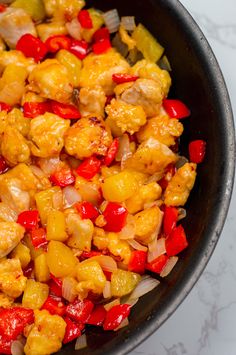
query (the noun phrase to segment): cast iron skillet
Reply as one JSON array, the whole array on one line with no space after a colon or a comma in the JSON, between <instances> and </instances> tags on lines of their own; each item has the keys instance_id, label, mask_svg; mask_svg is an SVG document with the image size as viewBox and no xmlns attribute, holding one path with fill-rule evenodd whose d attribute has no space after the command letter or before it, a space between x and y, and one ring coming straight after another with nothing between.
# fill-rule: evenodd
<instances>
[{"instance_id":1,"label":"cast iron skillet","mask_svg":"<svg viewBox=\"0 0 236 355\"><path fill-rule=\"evenodd\" d=\"M177 0L97 0L88 2L88 6L92 5L104 11L116 7L121 15L134 15L138 22L142 22L159 40L164 46L172 67L173 86L170 96L182 99L191 109L192 113L191 118L185 121L185 130L180 149L183 154L187 154L187 147L190 140L201 138L207 140L207 151L206 158L203 164L199 166L197 182L188 203L188 213L184 225L189 239L190 247L183 252L177 265L170 275L162 281L161 286L141 298L132 311L129 326L117 332L103 332L98 329L90 328L88 332L88 348L78 351L74 351L74 344L66 346L57 354L63 355L112 354L116 355L126 354L154 332L175 310L185 298L199 277L206 265L215 247L225 220L232 190L234 170L234 126L229 98L221 72L214 56L205 38L189 14Z\"/></svg>"}]
</instances>

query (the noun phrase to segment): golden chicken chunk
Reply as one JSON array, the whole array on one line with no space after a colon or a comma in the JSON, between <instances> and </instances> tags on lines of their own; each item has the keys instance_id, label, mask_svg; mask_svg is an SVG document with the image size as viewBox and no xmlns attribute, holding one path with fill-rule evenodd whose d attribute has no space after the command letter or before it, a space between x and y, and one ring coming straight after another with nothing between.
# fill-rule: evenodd
<instances>
[{"instance_id":1,"label":"golden chicken chunk","mask_svg":"<svg viewBox=\"0 0 236 355\"><path fill-rule=\"evenodd\" d=\"M160 113L158 116L151 118L147 121L146 125L141 128L137 134L138 141L141 142L145 141L151 137L158 140L159 142L168 146L174 145L176 138L180 137L183 132L183 124L176 119L171 119L168 115Z\"/></svg>"},{"instance_id":2,"label":"golden chicken chunk","mask_svg":"<svg viewBox=\"0 0 236 355\"><path fill-rule=\"evenodd\" d=\"M6 295L2 293L0 293L0 307L7 308L9 308L13 303L14 299L9 297Z\"/></svg>"},{"instance_id":3,"label":"golden chicken chunk","mask_svg":"<svg viewBox=\"0 0 236 355\"><path fill-rule=\"evenodd\" d=\"M139 79L134 82L132 86L123 91L120 97L120 99L129 104L142 106L145 112L148 117L152 117L158 114L164 95L162 88L162 86L155 81L151 79Z\"/></svg>"},{"instance_id":4,"label":"golden chicken chunk","mask_svg":"<svg viewBox=\"0 0 236 355\"><path fill-rule=\"evenodd\" d=\"M65 137L65 148L68 154L72 155L81 160L85 158L89 157L94 154L101 155L105 155L108 149L112 142L112 138L109 126L104 122L102 118L98 117L86 117L79 120L72 126L67 130Z\"/></svg>"},{"instance_id":5,"label":"golden chicken chunk","mask_svg":"<svg viewBox=\"0 0 236 355\"><path fill-rule=\"evenodd\" d=\"M133 155L133 156L126 161L125 167L130 168L142 172L150 174L159 173L163 172L167 166L171 163L175 163L177 160L177 155L172 152L167 146L161 143L155 139L151 138L146 141L140 144L137 150Z\"/></svg>"},{"instance_id":6,"label":"golden chicken chunk","mask_svg":"<svg viewBox=\"0 0 236 355\"><path fill-rule=\"evenodd\" d=\"M82 116L86 116L93 115L100 116L104 117L105 112L104 111L106 100L106 96L103 89L100 86L96 85L98 86L91 87L81 88L79 95L79 108Z\"/></svg>"},{"instance_id":7,"label":"golden chicken chunk","mask_svg":"<svg viewBox=\"0 0 236 355\"><path fill-rule=\"evenodd\" d=\"M163 213L156 205L152 207L144 210L138 213L134 216L135 218L135 238L143 244L146 245L152 241L157 235L162 223Z\"/></svg>"},{"instance_id":8,"label":"golden chicken chunk","mask_svg":"<svg viewBox=\"0 0 236 355\"><path fill-rule=\"evenodd\" d=\"M184 206L194 185L196 177L196 171L197 165L193 163L187 163L177 170L177 171L173 177L170 181L165 191L164 198L164 203L168 206Z\"/></svg>"},{"instance_id":9,"label":"golden chicken chunk","mask_svg":"<svg viewBox=\"0 0 236 355\"><path fill-rule=\"evenodd\" d=\"M30 120L27 118L25 118L21 110L17 108L14 108L8 113L7 118L8 125L9 125L15 128L25 137L27 137L30 127Z\"/></svg>"},{"instance_id":10,"label":"golden chicken chunk","mask_svg":"<svg viewBox=\"0 0 236 355\"><path fill-rule=\"evenodd\" d=\"M120 100L112 99L111 104L106 107L106 112L108 115L107 122L111 128L113 135L117 136L121 136L125 132L132 134L138 131L146 122L146 115L141 105L137 106L132 105Z\"/></svg>"},{"instance_id":11,"label":"golden chicken chunk","mask_svg":"<svg viewBox=\"0 0 236 355\"><path fill-rule=\"evenodd\" d=\"M128 73L129 69L129 64L115 49L111 49L106 52L102 54L97 55L92 53L85 58L83 62L83 67L81 72L80 83L80 87L88 87L92 86L99 85L104 89L106 95L112 95L115 85L112 79L112 75L116 73Z\"/></svg>"},{"instance_id":12,"label":"golden chicken chunk","mask_svg":"<svg viewBox=\"0 0 236 355\"><path fill-rule=\"evenodd\" d=\"M126 206L129 212L129 213L133 214L138 212L142 210L143 209L145 204L153 202L161 198L162 190L160 186L160 185L155 182L151 182L151 183L141 186L137 193L135 194L130 198L126 201Z\"/></svg>"},{"instance_id":13,"label":"golden chicken chunk","mask_svg":"<svg viewBox=\"0 0 236 355\"><path fill-rule=\"evenodd\" d=\"M63 103L69 103L72 95L73 88L70 82L68 73L66 67L61 64L55 59L47 59L36 66L32 71L28 79L29 81L29 89L34 92L39 93L42 97L54 100Z\"/></svg>"},{"instance_id":14,"label":"golden chicken chunk","mask_svg":"<svg viewBox=\"0 0 236 355\"><path fill-rule=\"evenodd\" d=\"M23 227L17 223L13 222L0 222L0 258L4 257L5 256L11 252L21 240L23 238L24 234L25 231Z\"/></svg>"},{"instance_id":15,"label":"golden chicken chunk","mask_svg":"<svg viewBox=\"0 0 236 355\"><path fill-rule=\"evenodd\" d=\"M4 258L0 260L0 290L8 296L14 298L16 298L20 296L24 290L26 286L26 283L27 279L23 274L21 267L20 260L18 259L6 259Z\"/></svg>"},{"instance_id":16,"label":"golden chicken chunk","mask_svg":"<svg viewBox=\"0 0 236 355\"><path fill-rule=\"evenodd\" d=\"M7 162L10 166L14 166L20 163L28 162L30 157L30 150L28 144L26 140L23 136L16 128L8 126L5 130L1 141L1 151L3 156L6 160Z\"/></svg>"},{"instance_id":17,"label":"golden chicken chunk","mask_svg":"<svg viewBox=\"0 0 236 355\"><path fill-rule=\"evenodd\" d=\"M5 11L0 13L0 35L8 45L11 48L15 48L16 44L22 35L27 34L27 33L36 36L36 32L34 24L31 18L23 9L19 8L14 8L8 7Z\"/></svg>"},{"instance_id":18,"label":"golden chicken chunk","mask_svg":"<svg viewBox=\"0 0 236 355\"><path fill-rule=\"evenodd\" d=\"M153 62L144 59L142 60L137 62L131 69L131 73L140 77L141 78L147 79L151 79L157 82L161 87L165 97L166 97L169 91L171 84L171 78L167 70L162 70L158 65Z\"/></svg>"},{"instance_id":19,"label":"golden chicken chunk","mask_svg":"<svg viewBox=\"0 0 236 355\"><path fill-rule=\"evenodd\" d=\"M91 220L87 219L82 220L78 213L69 213L66 217L66 223L67 231L70 237L67 241L67 245L71 247L71 248L75 248L84 251L90 251L91 249L91 244L94 230L94 226Z\"/></svg>"},{"instance_id":20,"label":"golden chicken chunk","mask_svg":"<svg viewBox=\"0 0 236 355\"><path fill-rule=\"evenodd\" d=\"M17 64L17 66L22 66L27 69L28 72L30 72L36 64L35 63L33 59L34 58L26 58L22 52L15 50L11 50L9 51L0 51L0 73L2 73L5 68L10 64Z\"/></svg>"},{"instance_id":21,"label":"golden chicken chunk","mask_svg":"<svg viewBox=\"0 0 236 355\"><path fill-rule=\"evenodd\" d=\"M56 115L51 113L46 113L43 115L41 115L31 120L30 124L30 128L29 137L32 142L31 147L31 151L33 155L38 157L47 158L55 156L58 156L64 145L64 137L66 132L70 125L70 121L63 119Z\"/></svg>"},{"instance_id":22,"label":"golden chicken chunk","mask_svg":"<svg viewBox=\"0 0 236 355\"><path fill-rule=\"evenodd\" d=\"M51 17L62 18L66 17L67 19L71 18L76 17L78 13L85 5L85 1L83 0L43 0L44 3L47 16Z\"/></svg>"},{"instance_id":23,"label":"golden chicken chunk","mask_svg":"<svg viewBox=\"0 0 236 355\"><path fill-rule=\"evenodd\" d=\"M26 344L24 348L25 355L49 355L56 352L60 349L62 345L62 341L65 335L66 323L63 318L57 315L51 315L48 311L44 310L40 311L38 310L34 310L35 318L35 322L33 327L28 335Z\"/></svg>"}]
</instances>

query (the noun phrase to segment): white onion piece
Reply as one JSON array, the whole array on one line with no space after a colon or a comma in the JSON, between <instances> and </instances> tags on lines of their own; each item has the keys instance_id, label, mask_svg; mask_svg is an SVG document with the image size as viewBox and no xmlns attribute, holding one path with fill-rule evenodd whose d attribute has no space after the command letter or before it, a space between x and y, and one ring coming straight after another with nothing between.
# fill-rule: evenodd
<instances>
[{"instance_id":1,"label":"white onion piece","mask_svg":"<svg viewBox=\"0 0 236 355\"><path fill-rule=\"evenodd\" d=\"M129 239L133 239L135 236L135 220L133 215L129 214L127 217L126 224L118 234L119 239L123 239L124 240Z\"/></svg>"},{"instance_id":2,"label":"white onion piece","mask_svg":"<svg viewBox=\"0 0 236 355\"><path fill-rule=\"evenodd\" d=\"M16 222L17 220L18 215L17 212L9 207L8 204L1 202L0 203L0 220L7 222Z\"/></svg>"},{"instance_id":3,"label":"white onion piece","mask_svg":"<svg viewBox=\"0 0 236 355\"><path fill-rule=\"evenodd\" d=\"M119 15L117 9L113 9L108 11L104 13L103 12L103 16L105 24L108 29L110 33L114 33L118 31L120 24L120 20Z\"/></svg>"},{"instance_id":4,"label":"white onion piece","mask_svg":"<svg viewBox=\"0 0 236 355\"><path fill-rule=\"evenodd\" d=\"M112 294L111 293L111 283L110 281L106 281L103 291L103 296L105 299L110 298L111 298Z\"/></svg>"},{"instance_id":5,"label":"white onion piece","mask_svg":"<svg viewBox=\"0 0 236 355\"><path fill-rule=\"evenodd\" d=\"M87 347L87 341L86 334L85 334L81 335L81 336L77 338L75 345L75 350L85 349L83 348Z\"/></svg>"},{"instance_id":6,"label":"white onion piece","mask_svg":"<svg viewBox=\"0 0 236 355\"><path fill-rule=\"evenodd\" d=\"M104 307L106 311L108 311L113 307L117 305L120 305L120 299L116 299L106 304L104 304Z\"/></svg>"},{"instance_id":7,"label":"white onion piece","mask_svg":"<svg viewBox=\"0 0 236 355\"><path fill-rule=\"evenodd\" d=\"M177 169L181 168L183 166L187 163L189 162L187 158L183 156L179 156L179 158L175 166L176 166Z\"/></svg>"},{"instance_id":8,"label":"white onion piece","mask_svg":"<svg viewBox=\"0 0 236 355\"><path fill-rule=\"evenodd\" d=\"M139 300L139 298L133 299L125 298L127 299L123 302L122 300L122 304L129 304L132 308L136 303L137 305L137 303Z\"/></svg>"},{"instance_id":9,"label":"white onion piece","mask_svg":"<svg viewBox=\"0 0 236 355\"><path fill-rule=\"evenodd\" d=\"M53 208L57 209L55 210L59 210L63 209L63 195L61 190L57 191L57 192L53 194L52 199Z\"/></svg>"},{"instance_id":10,"label":"white onion piece","mask_svg":"<svg viewBox=\"0 0 236 355\"><path fill-rule=\"evenodd\" d=\"M61 163L59 157L55 157L57 158L50 158L48 159L44 158L40 158L38 161L38 163L43 172L48 176L50 176L57 168Z\"/></svg>"},{"instance_id":11,"label":"white onion piece","mask_svg":"<svg viewBox=\"0 0 236 355\"><path fill-rule=\"evenodd\" d=\"M162 271L160 275L160 276L164 278L165 277L170 273L176 264L178 260L178 257L176 256L172 256L174 257L170 257Z\"/></svg>"},{"instance_id":12,"label":"white onion piece","mask_svg":"<svg viewBox=\"0 0 236 355\"><path fill-rule=\"evenodd\" d=\"M129 138L127 134L122 135L124 136L119 137L119 148L116 157L116 161L121 161L128 157L129 157L133 154L132 153L130 149L130 142Z\"/></svg>"},{"instance_id":13,"label":"white onion piece","mask_svg":"<svg viewBox=\"0 0 236 355\"><path fill-rule=\"evenodd\" d=\"M63 189L63 200L64 208L69 208L75 204L75 203L83 201L80 194L75 187L71 186L68 186Z\"/></svg>"},{"instance_id":14,"label":"white onion piece","mask_svg":"<svg viewBox=\"0 0 236 355\"><path fill-rule=\"evenodd\" d=\"M13 341L11 345L11 354L14 355L24 355L24 351L25 339L22 337L21 339Z\"/></svg>"},{"instance_id":15,"label":"white onion piece","mask_svg":"<svg viewBox=\"0 0 236 355\"><path fill-rule=\"evenodd\" d=\"M140 243L133 239L129 240L127 240L127 241L132 248L136 250L143 251L147 251L147 247L144 246L140 244Z\"/></svg>"},{"instance_id":16,"label":"white onion piece","mask_svg":"<svg viewBox=\"0 0 236 355\"><path fill-rule=\"evenodd\" d=\"M126 317L117 328L114 329L114 331L118 331L118 330L123 328L129 325L129 321L127 317Z\"/></svg>"},{"instance_id":17,"label":"white onion piece","mask_svg":"<svg viewBox=\"0 0 236 355\"><path fill-rule=\"evenodd\" d=\"M140 298L142 296L151 291L161 283L157 280L153 278L148 275L145 275L145 277L142 277L142 279L130 295L127 301L128 304L129 302L129 301Z\"/></svg>"},{"instance_id":18,"label":"white onion piece","mask_svg":"<svg viewBox=\"0 0 236 355\"><path fill-rule=\"evenodd\" d=\"M117 270L117 264L115 260L112 257L104 255L100 255L102 256L96 256L89 259L92 260L96 260L100 265L103 270L109 272L113 272Z\"/></svg>"},{"instance_id":19,"label":"white onion piece","mask_svg":"<svg viewBox=\"0 0 236 355\"><path fill-rule=\"evenodd\" d=\"M144 209L147 209L155 206L159 207L163 204L163 200L155 200L157 201L149 202L144 204Z\"/></svg>"},{"instance_id":20,"label":"white onion piece","mask_svg":"<svg viewBox=\"0 0 236 355\"><path fill-rule=\"evenodd\" d=\"M178 208L178 216L177 220L179 221L185 218L187 213L185 209L183 208Z\"/></svg>"},{"instance_id":21,"label":"white onion piece","mask_svg":"<svg viewBox=\"0 0 236 355\"><path fill-rule=\"evenodd\" d=\"M165 238L156 239L156 237L153 242L152 242L147 246L149 247L147 261L148 259L148 263L152 262L154 260L160 256L166 253L165 240Z\"/></svg>"},{"instance_id":22,"label":"white onion piece","mask_svg":"<svg viewBox=\"0 0 236 355\"><path fill-rule=\"evenodd\" d=\"M136 26L135 21L135 17L133 16L123 16L125 17L121 17L121 25L126 29L124 30L130 31L134 31L134 30Z\"/></svg>"},{"instance_id":23,"label":"white onion piece","mask_svg":"<svg viewBox=\"0 0 236 355\"><path fill-rule=\"evenodd\" d=\"M163 172L158 172L154 174L148 178L145 182L147 184L151 183L152 182L157 182L163 178L164 174Z\"/></svg>"},{"instance_id":24,"label":"white onion piece","mask_svg":"<svg viewBox=\"0 0 236 355\"><path fill-rule=\"evenodd\" d=\"M66 26L66 28L71 37L78 40L81 40L81 26L76 16L71 22L67 22L65 26Z\"/></svg>"},{"instance_id":25,"label":"white onion piece","mask_svg":"<svg viewBox=\"0 0 236 355\"><path fill-rule=\"evenodd\" d=\"M39 178L45 178L46 176L44 172L38 167L35 165L31 165L30 168L34 175Z\"/></svg>"},{"instance_id":26,"label":"white onion piece","mask_svg":"<svg viewBox=\"0 0 236 355\"><path fill-rule=\"evenodd\" d=\"M62 285L62 295L67 301L72 302L74 301L77 295L75 290L77 283L73 278L69 277L65 277L63 280Z\"/></svg>"}]
</instances>

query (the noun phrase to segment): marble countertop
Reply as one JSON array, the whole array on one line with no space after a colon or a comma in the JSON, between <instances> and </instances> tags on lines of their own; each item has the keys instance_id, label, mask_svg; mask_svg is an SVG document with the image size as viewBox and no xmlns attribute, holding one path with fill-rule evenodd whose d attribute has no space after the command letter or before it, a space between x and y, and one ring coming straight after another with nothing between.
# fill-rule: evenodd
<instances>
[{"instance_id":1,"label":"marble countertop","mask_svg":"<svg viewBox=\"0 0 236 355\"><path fill-rule=\"evenodd\" d=\"M183 303L171 317L147 340L130 354L132 355L236 355L236 262L235 251L236 225L235 221L236 199L236 188L232 197L231 204L226 223L216 248L204 272L195 286ZM227 84L236 121L236 15L236 0L181 0L183 4L188 10L197 22L207 38L218 60Z\"/></svg>"}]
</instances>

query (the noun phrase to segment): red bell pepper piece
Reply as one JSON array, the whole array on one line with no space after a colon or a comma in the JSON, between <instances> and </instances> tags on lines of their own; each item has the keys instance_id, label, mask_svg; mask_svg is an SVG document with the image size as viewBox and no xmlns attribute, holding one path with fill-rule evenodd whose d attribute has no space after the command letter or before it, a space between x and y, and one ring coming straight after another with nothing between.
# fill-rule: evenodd
<instances>
[{"instance_id":1,"label":"red bell pepper piece","mask_svg":"<svg viewBox=\"0 0 236 355\"><path fill-rule=\"evenodd\" d=\"M80 257L81 261L82 260L88 259L95 256L99 256L103 255L101 252L97 251L91 251L89 252L83 251Z\"/></svg>"},{"instance_id":2,"label":"red bell pepper piece","mask_svg":"<svg viewBox=\"0 0 236 355\"><path fill-rule=\"evenodd\" d=\"M68 37L64 35L53 35L55 36L51 36L46 40L45 44L49 52L54 53L55 53L61 49L63 49L67 50L70 48L71 44L71 38Z\"/></svg>"},{"instance_id":3,"label":"red bell pepper piece","mask_svg":"<svg viewBox=\"0 0 236 355\"><path fill-rule=\"evenodd\" d=\"M106 39L110 39L110 35L109 31L107 27L105 27L98 29L93 35L93 41L95 42L99 42L101 40Z\"/></svg>"},{"instance_id":4,"label":"red bell pepper piece","mask_svg":"<svg viewBox=\"0 0 236 355\"><path fill-rule=\"evenodd\" d=\"M167 255L163 254L164 255L161 255L156 259L151 262L146 264L146 270L148 270L158 274L160 274L164 268L169 259Z\"/></svg>"},{"instance_id":5,"label":"red bell pepper piece","mask_svg":"<svg viewBox=\"0 0 236 355\"><path fill-rule=\"evenodd\" d=\"M50 314L55 315L63 316L64 315L66 311L66 307L64 303L60 300L58 300L52 297L53 296L48 296L48 297L45 302L41 308L41 310L47 310Z\"/></svg>"},{"instance_id":6,"label":"red bell pepper piece","mask_svg":"<svg viewBox=\"0 0 236 355\"><path fill-rule=\"evenodd\" d=\"M46 238L46 232L44 228L39 228L31 231L31 240L33 245L35 249L46 246L48 243L47 239Z\"/></svg>"},{"instance_id":7,"label":"red bell pepper piece","mask_svg":"<svg viewBox=\"0 0 236 355\"><path fill-rule=\"evenodd\" d=\"M101 305L97 305L94 309L86 322L86 324L98 326L102 326L106 316L107 312L103 306Z\"/></svg>"},{"instance_id":8,"label":"red bell pepper piece","mask_svg":"<svg viewBox=\"0 0 236 355\"><path fill-rule=\"evenodd\" d=\"M93 52L96 54L100 54L104 53L111 48L111 44L110 39L106 38L104 38L96 42L92 45Z\"/></svg>"},{"instance_id":9,"label":"red bell pepper piece","mask_svg":"<svg viewBox=\"0 0 236 355\"><path fill-rule=\"evenodd\" d=\"M106 166L110 166L114 160L117 154L119 147L119 142L118 138L115 138L112 143L108 150L106 157L104 159L104 163Z\"/></svg>"},{"instance_id":10,"label":"red bell pepper piece","mask_svg":"<svg viewBox=\"0 0 236 355\"><path fill-rule=\"evenodd\" d=\"M7 6L3 4L0 4L0 13L4 12L6 10Z\"/></svg>"},{"instance_id":11,"label":"red bell pepper piece","mask_svg":"<svg viewBox=\"0 0 236 355\"><path fill-rule=\"evenodd\" d=\"M67 306L66 309L66 315L70 317L71 319L76 321L77 322L86 323L94 307L94 304L89 300L86 299L82 301L78 300L76 300L72 303Z\"/></svg>"},{"instance_id":12,"label":"red bell pepper piece","mask_svg":"<svg viewBox=\"0 0 236 355\"><path fill-rule=\"evenodd\" d=\"M136 250L131 253L131 257L128 265L128 269L129 271L141 274L144 274L145 270L145 267L147 259L147 252L145 251L140 251Z\"/></svg>"},{"instance_id":13,"label":"red bell pepper piece","mask_svg":"<svg viewBox=\"0 0 236 355\"><path fill-rule=\"evenodd\" d=\"M107 96L106 97L106 101L105 106L109 105L111 102L114 97L115 99L115 95L109 95Z\"/></svg>"},{"instance_id":14,"label":"red bell pepper piece","mask_svg":"<svg viewBox=\"0 0 236 355\"><path fill-rule=\"evenodd\" d=\"M91 219L93 222L99 215L99 213L96 207L94 207L92 203L84 201L85 202L78 203L76 204L76 208L82 219Z\"/></svg>"},{"instance_id":15,"label":"red bell pepper piece","mask_svg":"<svg viewBox=\"0 0 236 355\"><path fill-rule=\"evenodd\" d=\"M179 100L168 99L164 99L163 102L163 106L168 115L172 118L179 119L185 118L189 116L190 116L191 113L187 106L181 101Z\"/></svg>"},{"instance_id":16,"label":"red bell pepper piece","mask_svg":"<svg viewBox=\"0 0 236 355\"><path fill-rule=\"evenodd\" d=\"M81 335L81 331L83 330L84 326L82 323L76 323L72 321L69 317L65 317L64 319L66 323L66 329L63 341L64 344L66 344L72 341L77 338Z\"/></svg>"},{"instance_id":17,"label":"red bell pepper piece","mask_svg":"<svg viewBox=\"0 0 236 355\"><path fill-rule=\"evenodd\" d=\"M188 241L187 241L185 232L183 227L181 226L183 225L179 225L173 230L169 237L166 238L166 243L165 241L166 248L166 252L168 256L174 256L181 252L183 250L188 246Z\"/></svg>"},{"instance_id":18,"label":"red bell pepper piece","mask_svg":"<svg viewBox=\"0 0 236 355\"><path fill-rule=\"evenodd\" d=\"M174 228L176 227L176 225L178 217L178 212L177 208L173 207L165 206L164 212L163 225L163 229L166 236L169 236Z\"/></svg>"},{"instance_id":19,"label":"red bell pepper piece","mask_svg":"<svg viewBox=\"0 0 236 355\"><path fill-rule=\"evenodd\" d=\"M55 171L50 177L50 180L54 185L62 187L65 187L69 185L74 184L75 180L75 177L69 167L64 167L60 169Z\"/></svg>"},{"instance_id":20,"label":"red bell pepper piece","mask_svg":"<svg viewBox=\"0 0 236 355\"><path fill-rule=\"evenodd\" d=\"M7 340L15 340L23 331L25 326L34 322L34 313L32 309L29 309L21 307L14 307L5 309L4 308L0 308L0 335L4 337Z\"/></svg>"},{"instance_id":21,"label":"red bell pepper piece","mask_svg":"<svg viewBox=\"0 0 236 355\"><path fill-rule=\"evenodd\" d=\"M51 108L50 103L46 102L25 102L23 106L23 112L25 117L30 118L34 118L40 115L42 115L46 112L51 112Z\"/></svg>"},{"instance_id":22,"label":"red bell pepper piece","mask_svg":"<svg viewBox=\"0 0 236 355\"><path fill-rule=\"evenodd\" d=\"M12 354L11 349L11 345L13 341L14 340L8 340L4 337L1 334L0 336L0 354L7 354L11 355Z\"/></svg>"},{"instance_id":23,"label":"red bell pepper piece","mask_svg":"<svg viewBox=\"0 0 236 355\"><path fill-rule=\"evenodd\" d=\"M103 329L107 331L108 330L113 330L117 328L121 323L123 320L129 316L131 308L131 306L127 304L120 304L122 305L117 305L113 307L107 312L105 320L103 325Z\"/></svg>"},{"instance_id":24,"label":"red bell pepper piece","mask_svg":"<svg viewBox=\"0 0 236 355\"><path fill-rule=\"evenodd\" d=\"M5 173L8 169L8 167L7 163L5 159L1 154L0 157L0 174L1 174Z\"/></svg>"},{"instance_id":25,"label":"red bell pepper piece","mask_svg":"<svg viewBox=\"0 0 236 355\"><path fill-rule=\"evenodd\" d=\"M103 228L107 231L110 232L120 232L125 225L126 224L126 220L128 213L127 209L121 205L117 203L113 202L109 202L106 207L103 213L103 215L107 223Z\"/></svg>"},{"instance_id":26,"label":"red bell pepper piece","mask_svg":"<svg viewBox=\"0 0 236 355\"><path fill-rule=\"evenodd\" d=\"M0 112L3 111L9 112L12 108L11 106L3 102L0 102Z\"/></svg>"},{"instance_id":27,"label":"red bell pepper piece","mask_svg":"<svg viewBox=\"0 0 236 355\"><path fill-rule=\"evenodd\" d=\"M37 228L38 226L39 218L39 214L38 210L30 210L28 211L24 211L19 214L17 219L17 223L21 224L27 231L30 231Z\"/></svg>"},{"instance_id":28,"label":"red bell pepper piece","mask_svg":"<svg viewBox=\"0 0 236 355\"><path fill-rule=\"evenodd\" d=\"M18 50L22 52L26 57L32 57L37 62L41 61L46 55L48 51L46 45L38 38L30 34L24 34L18 41L16 45L16 50Z\"/></svg>"},{"instance_id":29,"label":"red bell pepper piece","mask_svg":"<svg viewBox=\"0 0 236 355\"><path fill-rule=\"evenodd\" d=\"M88 50L88 43L86 41L82 40L80 40L72 39L71 44L69 50L72 53L76 56L81 60L82 60L87 56Z\"/></svg>"},{"instance_id":30,"label":"red bell pepper piece","mask_svg":"<svg viewBox=\"0 0 236 355\"><path fill-rule=\"evenodd\" d=\"M34 267L34 262L31 260L29 264L23 269L23 273L25 277L30 278L32 274Z\"/></svg>"},{"instance_id":31,"label":"red bell pepper piece","mask_svg":"<svg viewBox=\"0 0 236 355\"><path fill-rule=\"evenodd\" d=\"M206 148L206 142L203 140L194 140L196 141L192 141L189 145L189 151L190 161L197 164L203 162L205 156Z\"/></svg>"},{"instance_id":32,"label":"red bell pepper piece","mask_svg":"<svg viewBox=\"0 0 236 355\"><path fill-rule=\"evenodd\" d=\"M112 79L115 83L120 84L124 83L133 82L139 79L139 76L127 74L113 74L112 77Z\"/></svg>"},{"instance_id":33,"label":"red bell pepper piece","mask_svg":"<svg viewBox=\"0 0 236 355\"><path fill-rule=\"evenodd\" d=\"M99 173L101 166L101 161L97 158L95 156L91 156L91 157L85 159L79 166L76 170L77 174L82 177L88 180L92 179L97 173Z\"/></svg>"},{"instance_id":34,"label":"red bell pepper piece","mask_svg":"<svg viewBox=\"0 0 236 355\"><path fill-rule=\"evenodd\" d=\"M55 277L54 275L50 274L51 280L50 279L49 284L50 292L52 293L56 296L58 297L62 297L62 280L59 280L61 279Z\"/></svg>"},{"instance_id":35,"label":"red bell pepper piece","mask_svg":"<svg viewBox=\"0 0 236 355\"><path fill-rule=\"evenodd\" d=\"M52 101L51 104L52 112L57 115L65 119L78 119L81 117L80 113L77 108L73 105L60 103L56 101Z\"/></svg>"},{"instance_id":36,"label":"red bell pepper piece","mask_svg":"<svg viewBox=\"0 0 236 355\"><path fill-rule=\"evenodd\" d=\"M91 29L93 28L93 24L92 19L88 10L82 10L79 12L77 17L80 24L82 28L87 29Z\"/></svg>"}]
</instances>

